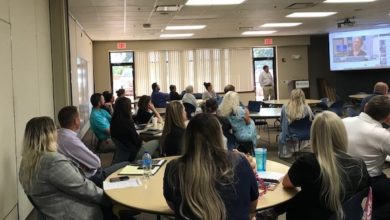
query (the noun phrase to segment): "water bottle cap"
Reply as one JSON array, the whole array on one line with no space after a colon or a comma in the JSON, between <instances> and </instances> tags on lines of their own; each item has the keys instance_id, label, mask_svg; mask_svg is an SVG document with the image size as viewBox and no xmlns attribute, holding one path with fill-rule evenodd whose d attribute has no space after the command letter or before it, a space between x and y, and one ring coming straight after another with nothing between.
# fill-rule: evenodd
<instances>
[{"instance_id":1,"label":"water bottle cap","mask_svg":"<svg viewBox=\"0 0 390 220\"><path fill-rule=\"evenodd\" d=\"M144 151L144 153L148 153L148 151Z\"/></svg>"}]
</instances>

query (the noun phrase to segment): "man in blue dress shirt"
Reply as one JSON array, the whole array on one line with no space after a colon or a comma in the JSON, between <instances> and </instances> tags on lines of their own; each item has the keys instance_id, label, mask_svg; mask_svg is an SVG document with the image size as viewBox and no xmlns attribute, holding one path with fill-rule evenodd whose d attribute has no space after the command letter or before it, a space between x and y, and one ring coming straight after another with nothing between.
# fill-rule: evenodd
<instances>
[{"instance_id":1,"label":"man in blue dress shirt","mask_svg":"<svg viewBox=\"0 0 390 220\"><path fill-rule=\"evenodd\" d=\"M165 108L166 106L166 101L170 100L169 99L169 95L168 93L164 93L160 92L160 87L156 82L152 84L152 89L153 91L151 95L151 100L155 107L158 108Z\"/></svg>"}]
</instances>

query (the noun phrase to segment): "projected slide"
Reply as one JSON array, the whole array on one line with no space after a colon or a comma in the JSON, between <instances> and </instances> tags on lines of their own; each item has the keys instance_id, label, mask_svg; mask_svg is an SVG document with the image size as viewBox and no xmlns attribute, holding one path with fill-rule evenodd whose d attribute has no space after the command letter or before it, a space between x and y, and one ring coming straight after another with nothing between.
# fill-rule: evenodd
<instances>
[{"instance_id":1,"label":"projected slide","mask_svg":"<svg viewBox=\"0 0 390 220\"><path fill-rule=\"evenodd\" d=\"M331 70L344 70L367 69L390 68L390 28L383 29L376 29L357 31L334 33L329 34L329 43L330 65Z\"/></svg>"}]
</instances>

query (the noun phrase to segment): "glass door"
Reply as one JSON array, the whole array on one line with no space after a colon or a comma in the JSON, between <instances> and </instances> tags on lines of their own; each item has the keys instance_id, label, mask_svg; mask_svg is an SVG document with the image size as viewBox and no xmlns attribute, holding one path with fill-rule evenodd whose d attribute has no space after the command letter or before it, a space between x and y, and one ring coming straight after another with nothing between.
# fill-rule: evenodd
<instances>
[{"instance_id":1,"label":"glass door","mask_svg":"<svg viewBox=\"0 0 390 220\"><path fill-rule=\"evenodd\" d=\"M134 69L133 56L133 52L110 52L111 79L112 83L113 93L119 89L125 89L125 96L129 98L133 101L135 96L134 89Z\"/></svg>"},{"instance_id":2,"label":"glass door","mask_svg":"<svg viewBox=\"0 0 390 220\"><path fill-rule=\"evenodd\" d=\"M263 68L266 64L269 68L269 72L272 74L274 82L275 97L277 97L276 84L277 80L276 79L276 73L275 53L275 49L276 48L273 47L269 48L253 48L253 59L254 73L255 81L254 79L255 84L256 100L261 101L264 99L263 92L263 90L260 84L259 79L261 72L263 72Z\"/></svg>"}]
</instances>

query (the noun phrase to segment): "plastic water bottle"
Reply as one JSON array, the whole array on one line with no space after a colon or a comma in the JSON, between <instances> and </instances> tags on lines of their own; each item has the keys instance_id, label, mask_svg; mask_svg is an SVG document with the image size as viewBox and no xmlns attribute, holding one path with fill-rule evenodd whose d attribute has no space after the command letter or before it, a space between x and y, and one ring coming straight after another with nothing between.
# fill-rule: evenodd
<instances>
[{"instance_id":1,"label":"plastic water bottle","mask_svg":"<svg viewBox=\"0 0 390 220\"><path fill-rule=\"evenodd\" d=\"M256 148L255 151L255 155L257 167L257 171L259 172L266 171L266 167L267 153L267 149L265 148Z\"/></svg>"},{"instance_id":2,"label":"plastic water bottle","mask_svg":"<svg viewBox=\"0 0 390 220\"><path fill-rule=\"evenodd\" d=\"M143 174L144 178L149 178L151 176L152 164L152 160L151 155L147 152L149 151L145 151L143 156L142 159Z\"/></svg>"}]
</instances>

